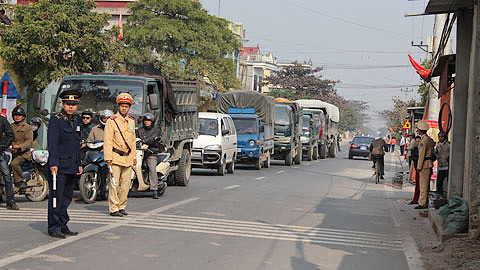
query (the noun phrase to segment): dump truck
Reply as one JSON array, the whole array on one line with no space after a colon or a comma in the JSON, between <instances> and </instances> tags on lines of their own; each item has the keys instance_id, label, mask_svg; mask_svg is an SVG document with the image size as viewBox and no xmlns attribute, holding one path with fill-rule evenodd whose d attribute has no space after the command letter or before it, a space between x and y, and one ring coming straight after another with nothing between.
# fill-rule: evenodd
<instances>
[{"instance_id":1,"label":"dump truck","mask_svg":"<svg viewBox=\"0 0 480 270\"><path fill-rule=\"evenodd\" d=\"M303 112L303 125L301 139L302 147L302 151L303 155L307 161L316 160L319 158L320 150L321 140L323 133L325 118L323 111L319 110L317 111L304 109ZM323 158L325 158L325 152L324 150Z\"/></svg>"},{"instance_id":2,"label":"dump truck","mask_svg":"<svg viewBox=\"0 0 480 270\"><path fill-rule=\"evenodd\" d=\"M301 142L302 128L302 108L296 103L284 98L275 98L276 106L275 132L274 141L274 160L284 160L285 165L289 166L293 164L300 164L302 159L302 146Z\"/></svg>"},{"instance_id":3,"label":"dump truck","mask_svg":"<svg viewBox=\"0 0 480 270\"><path fill-rule=\"evenodd\" d=\"M336 140L337 140L339 118L339 110L337 106L328 103L320 100L315 100L297 100L296 102L302 107L304 111L319 112L319 111L323 112L324 118L324 123L320 123L321 131L319 143L319 157L323 159L328 156L334 158L336 155L337 144Z\"/></svg>"},{"instance_id":4,"label":"dump truck","mask_svg":"<svg viewBox=\"0 0 480 270\"><path fill-rule=\"evenodd\" d=\"M273 98L254 91L244 90L235 90L222 94L218 100L217 107L218 112L228 114L232 117L235 127L237 135L237 150L236 163L254 165L255 169L259 170L263 167L270 167L272 157L274 153L274 132L275 110L275 103Z\"/></svg>"},{"instance_id":5,"label":"dump truck","mask_svg":"<svg viewBox=\"0 0 480 270\"><path fill-rule=\"evenodd\" d=\"M67 76L62 79L53 104L51 110L52 115L62 109L62 100L58 97L62 92L73 89L81 91L82 96L77 113L87 110L95 111L97 119L100 111L107 109L117 112L116 98L118 94L126 92L133 96L134 101L129 114L135 118L137 128L143 126L141 116L145 113L150 112L155 116L154 127L161 129L161 143L165 148L165 152L170 153L170 164L168 180L169 185L187 186L189 182L191 173L191 155L193 139L198 137L198 129L199 83L192 81L170 81L158 76L144 74L140 75L129 73L98 73L94 74L84 74ZM34 97L34 109L41 109L42 94L38 93Z\"/></svg>"}]
</instances>

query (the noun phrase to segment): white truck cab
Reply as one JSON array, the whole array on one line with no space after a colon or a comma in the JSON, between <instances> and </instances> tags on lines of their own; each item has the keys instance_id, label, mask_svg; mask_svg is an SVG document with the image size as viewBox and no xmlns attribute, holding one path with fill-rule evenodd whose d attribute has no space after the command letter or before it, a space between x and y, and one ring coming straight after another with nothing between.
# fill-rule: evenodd
<instances>
[{"instance_id":1,"label":"white truck cab","mask_svg":"<svg viewBox=\"0 0 480 270\"><path fill-rule=\"evenodd\" d=\"M199 131L199 137L193 141L193 147L191 160L193 169L194 168L216 169L218 175L225 175L225 172L234 173L237 150L237 136L235 127L232 118L227 114L204 112L200 112L198 117Z\"/></svg>"}]
</instances>

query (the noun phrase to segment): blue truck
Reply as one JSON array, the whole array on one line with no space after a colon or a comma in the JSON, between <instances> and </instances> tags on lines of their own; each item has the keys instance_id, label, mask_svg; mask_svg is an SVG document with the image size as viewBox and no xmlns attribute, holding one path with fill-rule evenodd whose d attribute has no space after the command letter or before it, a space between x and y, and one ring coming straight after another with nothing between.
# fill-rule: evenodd
<instances>
[{"instance_id":1,"label":"blue truck","mask_svg":"<svg viewBox=\"0 0 480 270\"><path fill-rule=\"evenodd\" d=\"M237 133L237 146L236 163L254 165L255 169L259 170L263 167L267 168L270 167L272 157L274 153L274 132L275 110L275 102L273 98L254 91L244 90L236 90L222 94L218 100L218 112L229 114L233 119Z\"/></svg>"}]
</instances>

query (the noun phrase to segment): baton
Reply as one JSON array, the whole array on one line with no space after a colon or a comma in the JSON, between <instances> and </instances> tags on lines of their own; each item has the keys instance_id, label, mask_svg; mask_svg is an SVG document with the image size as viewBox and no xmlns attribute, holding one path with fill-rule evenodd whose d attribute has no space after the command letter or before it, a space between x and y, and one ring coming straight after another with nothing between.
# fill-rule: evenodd
<instances>
[{"instance_id":1,"label":"baton","mask_svg":"<svg viewBox=\"0 0 480 270\"><path fill-rule=\"evenodd\" d=\"M56 198L57 194L56 193L57 177L56 172L54 172L53 175L53 208L56 208L57 204Z\"/></svg>"},{"instance_id":2,"label":"baton","mask_svg":"<svg viewBox=\"0 0 480 270\"><path fill-rule=\"evenodd\" d=\"M116 186L116 183L114 178L112 166L108 166L109 168L111 178L113 186Z\"/></svg>"}]
</instances>

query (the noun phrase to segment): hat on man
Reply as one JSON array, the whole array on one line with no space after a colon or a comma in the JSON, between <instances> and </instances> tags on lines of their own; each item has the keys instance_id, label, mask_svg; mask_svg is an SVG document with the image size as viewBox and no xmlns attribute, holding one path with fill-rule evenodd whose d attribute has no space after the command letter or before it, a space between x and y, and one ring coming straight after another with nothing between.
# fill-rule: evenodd
<instances>
[{"instance_id":1,"label":"hat on man","mask_svg":"<svg viewBox=\"0 0 480 270\"><path fill-rule=\"evenodd\" d=\"M423 120L419 121L417 124L417 128L420 130L427 131L429 128L429 126L427 122Z\"/></svg>"},{"instance_id":2,"label":"hat on man","mask_svg":"<svg viewBox=\"0 0 480 270\"><path fill-rule=\"evenodd\" d=\"M65 91L60 94L60 98L62 99L62 102L69 104L77 104L80 102L81 92L77 90L68 90L66 91Z\"/></svg>"}]
</instances>

